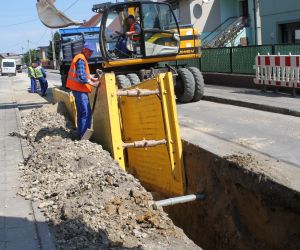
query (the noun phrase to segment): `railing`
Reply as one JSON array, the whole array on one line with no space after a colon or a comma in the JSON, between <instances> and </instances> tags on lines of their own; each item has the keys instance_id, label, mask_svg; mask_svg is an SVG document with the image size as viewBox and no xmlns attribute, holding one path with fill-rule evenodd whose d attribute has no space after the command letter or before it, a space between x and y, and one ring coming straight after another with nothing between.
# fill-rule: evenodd
<instances>
[{"instance_id":1,"label":"railing","mask_svg":"<svg viewBox=\"0 0 300 250\"><path fill-rule=\"evenodd\" d=\"M227 19L221 24L217 27L208 35L202 39L202 43L203 47L208 48L212 48L224 46L235 39L240 31L245 27L247 26L247 22L248 18L243 16L239 17L231 17Z\"/></svg>"},{"instance_id":2,"label":"railing","mask_svg":"<svg viewBox=\"0 0 300 250\"><path fill-rule=\"evenodd\" d=\"M201 38L202 39L202 43L206 44L207 43L212 40L222 31L226 28L233 22L237 19L237 16L235 16L227 18L224 22L219 25L214 29L207 35L206 36Z\"/></svg>"}]
</instances>

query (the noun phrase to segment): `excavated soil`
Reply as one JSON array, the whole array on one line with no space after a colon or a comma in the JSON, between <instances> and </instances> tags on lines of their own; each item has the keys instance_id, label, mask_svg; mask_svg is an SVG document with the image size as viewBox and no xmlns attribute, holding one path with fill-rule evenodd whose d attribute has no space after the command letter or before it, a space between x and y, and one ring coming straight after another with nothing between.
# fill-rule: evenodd
<instances>
[{"instance_id":1,"label":"excavated soil","mask_svg":"<svg viewBox=\"0 0 300 250\"><path fill-rule=\"evenodd\" d=\"M22 119L23 126L20 136L26 140L31 155L20 168L22 172L19 195L37 202L40 209L48 220L55 237L57 249L199 249L199 247L186 237L182 230L176 227L164 211L153 206L153 198L132 175L126 173L120 167L100 145L87 141L76 141L74 128L65 116L57 113L55 106L49 106L40 109L36 109Z\"/></svg>"}]
</instances>

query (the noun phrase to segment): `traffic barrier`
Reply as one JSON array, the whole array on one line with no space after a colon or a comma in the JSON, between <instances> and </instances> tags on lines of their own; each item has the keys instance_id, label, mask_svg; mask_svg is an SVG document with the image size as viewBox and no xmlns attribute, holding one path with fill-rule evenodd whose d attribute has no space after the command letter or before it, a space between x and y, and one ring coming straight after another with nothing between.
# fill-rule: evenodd
<instances>
[{"instance_id":1,"label":"traffic barrier","mask_svg":"<svg viewBox=\"0 0 300 250\"><path fill-rule=\"evenodd\" d=\"M256 71L256 76L254 80L254 84L260 84L266 86L286 87L295 89L300 87L300 55L261 55L259 53L256 57L256 65L253 67Z\"/></svg>"}]
</instances>

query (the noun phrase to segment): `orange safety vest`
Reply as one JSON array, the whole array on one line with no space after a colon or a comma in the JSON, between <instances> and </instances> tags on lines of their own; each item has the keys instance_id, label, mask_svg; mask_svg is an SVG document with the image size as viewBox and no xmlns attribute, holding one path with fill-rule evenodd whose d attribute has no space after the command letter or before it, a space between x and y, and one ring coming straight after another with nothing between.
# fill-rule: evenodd
<instances>
[{"instance_id":1,"label":"orange safety vest","mask_svg":"<svg viewBox=\"0 0 300 250\"><path fill-rule=\"evenodd\" d=\"M141 39L142 38L138 35L133 35L132 39L130 40L136 41L140 41ZM133 23L130 27L130 31L129 29L130 32L134 31L135 33L135 24L137 23Z\"/></svg>"},{"instance_id":2,"label":"orange safety vest","mask_svg":"<svg viewBox=\"0 0 300 250\"><path fill-rule=\"evenodd\" d=\"M72 90L81 92L90 93L92 89L91 85L87 84L83 84L83 83L79 81L76 72L76 64L79 59L81 59L85 62L86 74L88 79L91 79L89 66L87 60L83 54L82 53L78 53L73 59L71 63L70 68L68 73L68 77L66 85L66 87Z\"/></svg>"}]
</instances>

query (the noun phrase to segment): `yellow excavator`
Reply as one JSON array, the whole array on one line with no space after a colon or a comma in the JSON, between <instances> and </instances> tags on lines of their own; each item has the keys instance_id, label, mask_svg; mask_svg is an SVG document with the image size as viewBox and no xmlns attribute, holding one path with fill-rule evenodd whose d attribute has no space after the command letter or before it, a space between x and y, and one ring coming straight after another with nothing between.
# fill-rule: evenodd
<instances>
[{"instance_id":1,"label":"yellow excavator","mask_svg":"<svg viewBox=\"0 0 300 250\"><path fill-rule=\"evenodd\" d=\"M99 32L99 50L101 50L101 60L95 65L104 72L101 76L101 85L90 94L90 99L93 104L93 140L103 146L119 164L121 168L133 174L150 190L158 192L167 196L182 195L186 192L185 172L183 162L183 153L178 122L174 90L174 84L177 100L181 102L199 101L202 97L204 85L202 75L198 68L190 67L185 67L184 63L179 65L181 60L196 59L200 57L200 41L198 31L190 26L180 27L170 5L164 3L145 1L137 1L113 4L109 3L94 5L93 9L97 16L102 16ZM39 0L38 7L40 18L45 25L52 28L64 27L79 23L66 17L53 6L54 0ZM63 89L53 88L53 102L63 102L76 125L76 109L73 95ZM173 61L177 61L176 66L168 65ZM41 2L44 2L43 8L39 9ZM77 40L71 47L77 45ZM49 17L52 21L50 25Z\"/></svg>"},{"instance_id":2,"label":"yellow excavator","mask_svg":"<svg viewBox=\"0 0 300 250\"><path fill-rule=\"evenodd\" d=\"M169 72L173 73L175 92L178 101L185 103L194 101L198 101L203 97L204 91L204 82L202 74L198 68L194 67L186 67L185 63L180 64L180 60L185 60L196 59L201 56L199 31L190 25L180 26L170 5L163 2L141 1L136 1L132 2L112 3L111 2L93 5L92 11L103 14L101 19L99 41L103 62L99 67L105 72L114 72L116 76L116 80L119 88L125 89L139 83L144 80L154 78L158 73ZM52 28L65 27L72 25L78 25L78 22L73 21L65 16L54 7L55 0L38 0L37 7L40 19L47 26ZM135 34L130 36L127 35L132 28L128 21L129 16L134 20ZM176 66L168 64L173 61L177 61Z\"/></svg>"}]
</instances>

